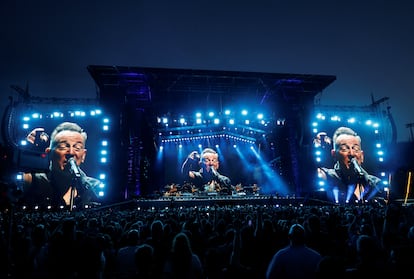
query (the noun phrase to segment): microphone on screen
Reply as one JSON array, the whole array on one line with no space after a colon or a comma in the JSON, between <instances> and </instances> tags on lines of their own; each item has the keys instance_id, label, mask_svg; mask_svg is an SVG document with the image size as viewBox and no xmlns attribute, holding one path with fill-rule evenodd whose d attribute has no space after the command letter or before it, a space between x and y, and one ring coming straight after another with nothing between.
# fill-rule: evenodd
<instances>
[{"instance_id":1,"label":"microphone on screen","mask_svg":"<svg viewBox=\"0 0 414 279\"><path fill-rule=\"evenodd\" d=\"M364 174L362 169L355 157L351 157L353 158L350 158L351 165L353 166L354 170L358 175L363 176Z\"/></svg>"},{"instance_id":2,"label":"microphone on screen","mask_svg":"<svg viewBox=\"0 0 414 279\"><path fill-rule=\"evenodd\" d=\"M67 161L69 165L70 172L76 177L80 177L81 175L79 168L73 156L66 156Z\"/></svg>"},{"instance_id":3,"label":"microphone on screen","mask_svg":"<svg viewBox=\"0 0 414 279\"><path fill-rule=\"evenodd\" d=\"M217 177L220 175L218 173L213 166L209 167L211 168L211 171L214 176Z\"/></svg>"}]
</instances>

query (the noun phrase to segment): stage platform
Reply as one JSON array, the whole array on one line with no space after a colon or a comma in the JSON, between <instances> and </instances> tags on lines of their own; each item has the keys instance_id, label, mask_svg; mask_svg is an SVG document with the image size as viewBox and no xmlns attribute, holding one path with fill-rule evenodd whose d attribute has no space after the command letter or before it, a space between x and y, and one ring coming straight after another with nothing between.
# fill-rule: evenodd
<instances>
[{"instance_id":1,"label":"stage platform","mask_svg":"<svg viewBox=\"0 0 414 279\"><path fill-rule=\"evenodd\" d=\"M251 195L193 195L189 195L185 195L169 197L163 197L139 198L108 205L103 205L95 209L109 208L128 208L151 209L180 208L178 207L201 207L247 205L258 206L291 206L295 207L306 206L341 206L325 199L318 199L313 196L309 197L284 196L259 194ZM366 205L385 206L388 202L382 198L374 198L362 204L353 204L356 205Z\"/></svg>"},{"instance_id":2,"label":"stage platform","mask_svg":"<svg viewBox=\"0 0 414 279\"><path fill-rule=\"evenodd\" d=\"M291 196L283 197L271 195L261 195L248 195L244 196L226 195L195 196L191 195L187 196L150 198L140 198L100 207L100 208L111 207L127 208L134 207L142 209L159 209L183 207L193 207L222 206L246 205L259 206L257 205L265 206L292 206L317 205L333 205L332 203L322 200Z\"/></svg>"}]
</instances>

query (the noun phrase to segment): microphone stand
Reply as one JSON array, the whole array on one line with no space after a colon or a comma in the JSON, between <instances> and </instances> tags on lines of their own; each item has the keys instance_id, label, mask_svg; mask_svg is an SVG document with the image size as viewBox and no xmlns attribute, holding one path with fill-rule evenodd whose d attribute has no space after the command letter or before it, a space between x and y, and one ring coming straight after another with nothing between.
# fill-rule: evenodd
<instances>
[{"instance_id":1,"label":"microphone stand","mask_svg":"<svg viewBox=\"0 0 414 279\"><path fill-rule=\"evenodd\" d=\"M76 163L75 158L70 155L68 155L67 158L66 157L68 163L69 169L73 177L72 182L70 196L70 211L72 211L74 206L74 200L78 184L79 184L81 178L81 174L79 168L79 167Z\"/></svg>"},{"instance_id":2,"label":"microphone stand","mask_svg":"<svg viewBox=\"0 0 414 279\"><path fill-rule=\"evenodd\" d=\"M362 178L364 177L358 174L357 185L360 197L362 203L364 203L363 183L362 184L363 179Z\"/></svg>"},{"instance_id":3,"label":"microphone stand","mask_svg":"<svg viewBox=\"0 0 414 279\"><path fill-rule=\"evenodd\" d=\"M355 173L356 173L357 177L356 187L358 187L359 197L363 203L364 200L363 197L363 187L364 173L361 166L357 162L355 157L350 157L351 164L354 169Z\"/></svg>"},{"instance_id":4,"label":"microphone stand","mask_svg":"<svg viewBox=\"0 0 414 279\"><path fill-rule=\"evenodd\" d=\"M74 204L74 200L77 188L78 188L78 184L79 184L81 180L80 179L81 177L79 172L75 172L74 174L73 172L73 177L72 181L75 183L71 183L74 185L71 185L70 200L70 211L73 211Z\"/></svg>"}]
</instances>

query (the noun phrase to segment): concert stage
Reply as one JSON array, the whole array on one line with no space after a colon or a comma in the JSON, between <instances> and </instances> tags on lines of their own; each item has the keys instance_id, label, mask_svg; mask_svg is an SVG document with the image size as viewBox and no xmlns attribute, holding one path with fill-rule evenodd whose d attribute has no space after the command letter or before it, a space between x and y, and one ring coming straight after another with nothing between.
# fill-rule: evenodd
<instances>
[{"instance_id":1,"label":"concert stage","mask_svg":"<svg viewBox=\"0 0 414 279\"><path fill-rule=\"evenodd\" d=\"M325 201L311 198L297 197L291 196L283 197L272 195L264 195L258 194L256 195L237 196L235 195L213 195L199 196L193 195L173 197L145 198L141 198L110 205L101 207L100 208L114 207L125 208L135 207L141 209L159 209L183 207L202 207L225 206L249 205L256 206L292 206L296 207L300 206L319 205L333 205L332 203Z\"/></svg>"},{"instance_id":2,"label":"concert stage","mask_svg":"<svg viewBox=\"0 0 414 279\"><path fill-rule=\"evenodd\" d=\"M159 210L169 208L185 208L192 207L235 206L239 205L244 206L248 205L255 206L264 206L283 207L290 206L294 207L309 206L339 206L344 204L337 204L326 199L320 198L314 195L307 197L286 196L258 194L252 195L190 195L184 195L168 197L163 196L159 197L143 198L139 198L104 206L97 207L96 209L114 208L121 209L130 209L134 208L142 210L152 209ZM355 206L369 205L380 206L380 207L385 206L389 203L393 203L402 204L396 201L388 201L380 197L376 197L361 204L355 203Z\"/></svg>"}]
</instances>

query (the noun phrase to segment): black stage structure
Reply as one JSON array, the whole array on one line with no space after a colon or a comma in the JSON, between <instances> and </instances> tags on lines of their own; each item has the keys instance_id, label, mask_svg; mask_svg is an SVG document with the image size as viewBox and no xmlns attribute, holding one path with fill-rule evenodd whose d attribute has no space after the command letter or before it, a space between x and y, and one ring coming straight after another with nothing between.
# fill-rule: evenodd
<instances>
[{"instance_id":1,"label":"black stage structure","mask_svg":"<svg viewBox=\"0 0 414 279\"><path fill-rule=\"evenodd\" d=\"M340 112L351 115L355 113L370 115L379 115L383 126L381 133L390 155L387 162L379 164L392 175L391 184L391 195L385 198L406 203L412 199L411 189L413 165L413 147L412 142L397 144L395 126L388 105L385 110L383 104L389 98L383 98L364 107L322 106L318 104L318 95L335 80L335 76L206 70L90 65L87 69L97 84L97 97L93 99L44 98L31 96L28 91L16 86L11 87L20 95L16 101L12 99L3 117L2 126L2 134L7 145L2 149L1 178L15 183L11 174L28 169L33 170L42 166L45 159L38 154L26 153L26 149L14 141L19 138L15 134L20 127L19 118L21 111L57 108L64 109L102 107L105 115L111 119L111 129L105 133L105 138L109 137L111 144L108 161L104 168L97 163L98 154L90 153L89 157L92 165L96 162L97 169L93 166L93 172L110 170L103 201L111 205L153 206L157 204L162 207L171 204L178 205L249 204L329 204L322 191L315 191L314 171L316 166L312 152L313 147L310 141L311 129L311 114L315 118L315 112ZM166 182L163 172L154 167L160 140L159 134L160 128L156 122L157 116L181 113L196 108L214 109L218 112L228 105L238 103L258 107L268 112L276 119L281 115L286 121L284 126L270 125L270 129L266 130L266 139L281 147L278 164L273 164L273 149L262 149L270 154L268 163L283 179L288 186L289 195L251 191L252 187L246 184L243 191L213 193L161 192ZM97 126L97 119L84 125L96 125L87 129L99 133L95 136L91 133L91 142L95 142L103 137ZM21 160L14 162L15 157Z\"/></svg>"},{"instance_id":2,"label":"black stage structure","mask_svg":"<svg viewBox=\"0 0 414 279\"><path fill-rule=\"evenodd\" d=\"M242 102L281 114L287 120L282 132L270 131L267 136L283 147L281 157L282 167L281 172L293 196L302 196L312 188L310 178L314 171L309 165L310 159L309 144L303 140L304 136L310 134L309 120L314 106L314 98L335 80L336 76L328 75L294 74L186 69L117 66L89 65L87 69L97 85L99 103L113 119L112 140L118 150L111 160L115 172L112 176L112 191L111 196L120 201L154 197L158 198L157 191L164 181L153 165L156 155L157 133L156 116L162 114L175 114L196 107L212 108L219 110L229 104ZM184 198L185 201L200 202L205 199ZM226 202L233 197L223 197ZM212 197L215 201L219 197ZM277 137L273 134L282 135Z\"/></svg>"}]
</instances>

